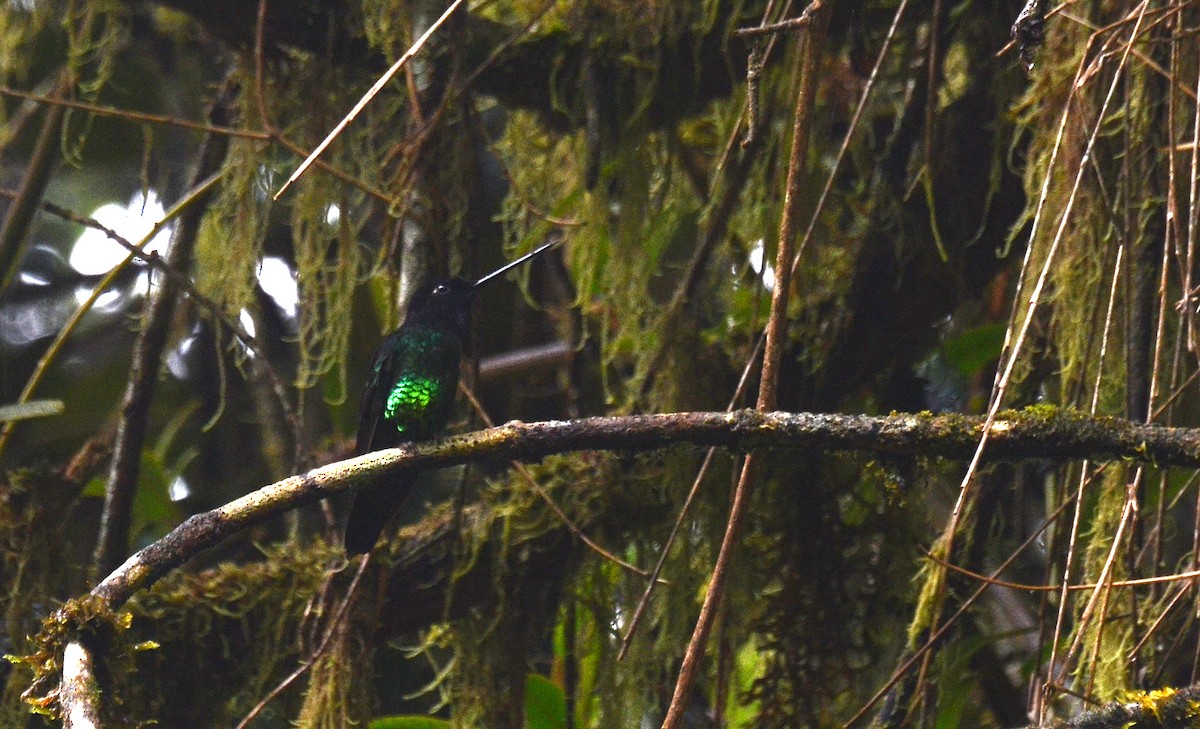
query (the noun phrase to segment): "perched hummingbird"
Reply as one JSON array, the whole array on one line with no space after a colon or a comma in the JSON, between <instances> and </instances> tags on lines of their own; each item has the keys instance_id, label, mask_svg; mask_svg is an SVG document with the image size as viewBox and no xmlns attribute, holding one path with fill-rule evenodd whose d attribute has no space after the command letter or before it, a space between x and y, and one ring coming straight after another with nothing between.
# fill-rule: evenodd
<instances>
[{"instance_id":1,"label":"perched hummingbird","mask_svg":"<svg viewBox=\"0 0 1200 729\"><path fill-rule=\"evenodd\" d=\"M360 422L356 447L359 454L436 437L444 430L454 405L462 356L476 291L480 286L558 244L557 240L540 247L473 282L454 276L417 291L406 306L406 317L401 327L384 339L378 351L360 405ZM356 493L343 537L348 556L371 552L388 520L411 492L417 473L386 477Z\"/></svg>"}]
</instances>

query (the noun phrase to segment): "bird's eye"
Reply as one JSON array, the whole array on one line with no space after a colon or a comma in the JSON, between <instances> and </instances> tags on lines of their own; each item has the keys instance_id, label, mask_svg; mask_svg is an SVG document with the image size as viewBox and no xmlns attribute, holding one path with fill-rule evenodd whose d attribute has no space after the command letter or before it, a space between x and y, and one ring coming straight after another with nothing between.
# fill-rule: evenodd
<instances>
[{"instance_id":1,"label":"bird's eye","mask_svg":"<svg viewBox=\"0 0 1200 729\"><path fill-rule=\"evenodd\" d=\"M449 292L449 288L445 283L441 283L436 285L432 292L435 294L444 294Z\"/></svg>"}]
</instances>

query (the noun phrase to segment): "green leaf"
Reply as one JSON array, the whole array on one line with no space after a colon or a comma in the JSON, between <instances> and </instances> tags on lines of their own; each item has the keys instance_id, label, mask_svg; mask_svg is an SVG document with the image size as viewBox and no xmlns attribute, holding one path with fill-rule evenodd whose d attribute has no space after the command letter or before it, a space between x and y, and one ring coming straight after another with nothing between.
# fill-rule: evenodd
<instances>
[{"instance_id":1,"label":"green leaf","mask_svg":"<svg viewBox=\"0 0 1200 729\"><path fill-rule=\"evenodd\" d=\"M65 408L62 400L43 399L0 406L0 422L21 420L51 416L61 414Z\"/></svg>"},{"instance_id":2,"label":"green leaf","mask_svg":"<svg viewBox=\"0 0 1200 729\"><path fill-rule=\"evenodd\" d=\"M179 508L170 500L169 487L177 474L160 460L158 453L147 450L143 451L137 486L134 496L132 534L138 536L150 528L152 536L158 536L180 520Z\"/></svg>"},{"instance_id":3,"label":"green leaf","mask_svg":"<svg viewBox=\"0 0 1200 729\"><path fill-rule=\"evenodd\" d=\"M531 673L527 675L526 690L526 729L563 729L566 725L566 704L564 691L551 680L538 674Z\"/></svg>"},{"instance_id":4,"label":"green leaf","mask_svg":"<svg viewBox=\"0 0 1200 729\"><path fill-rule=\"evenodd\" d=\"M1000 323L994 323L973 328L942 344L942 352L947 362L964 374L969 376L978 373L1000 357L1007 325Z\"/></svg>"},{"instance_id":5,"label":"green leaf","mask_svg":"<svg viewBox=\"0 0 1200 729\"><path fill-rule=\"evenodd\" d=\"M91 479L82 491L82 497L103 498L106 492L106 485L107 481L106 477L98 476Z\"/></svg>"}]
</instances>

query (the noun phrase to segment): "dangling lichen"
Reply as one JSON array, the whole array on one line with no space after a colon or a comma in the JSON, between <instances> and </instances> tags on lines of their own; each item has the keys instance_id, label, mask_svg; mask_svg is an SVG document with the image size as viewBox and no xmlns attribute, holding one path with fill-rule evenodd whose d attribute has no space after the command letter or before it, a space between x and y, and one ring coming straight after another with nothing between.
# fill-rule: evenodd
<instances>
[{"instance_id":1,"label":"dangling lichen","mask_svg":"<svg viewBox=\"0 0 1200 729\"><path fill-rule=\"evenodd\" d=\"M1079 658L1075 666L1077 676L1089 685L1089 693L1102 701L1114 699L1131 686L1127 657L1133 647L1135 625L1131 617L1117 618L1118 613L1128 616L1127 598L1104 586L1092 601L1092 592L1082 593L1075 605L1077 616L1073 623L1076 627L1066 645L1079 640ZM1128 493L1125 468L1112 464L1099 479L1101 492L1090 531L1086 536L1086 550L1082 560L1082 582L1095 584L1104 573L1111 582L1128 578L1125 559L1121 558L1122 545L1114 545L1114 537L1120 532L1127 539L1131 536L1128 522L1134 514L1126 512ZM1089 622L1082 623L1080 619L1090 606ZM1120 528L1124 519L1127 527Z\"/></svg>"},{"instance_id":2,"label":"dangling lichen","mask_svg":"<svg viewBox=\"0 0 1200 729\"><path fill-rule=\"evenodd\" d=\"M298 387L305 388L315 384L320 376L331 373L336 384L329 398L330 402L340 402L345 393L345 354L352 321L351 306L360 266L358 239L361 223L355 223L345 196L331 196L331 186L322 180L323 175L313 174L298 187L293 205L293 223L296 260L301 293L299 312L300 361L296 379ZM324 211L324 220L314 213L319 210Z\"/></svg>"},{"instance_id":3,"label":"dangling lichen","mask_svg":"<svg viewBox=\"0 0 1200 729\"><path fill-rule=\"evenodd\" d=\"M232 139L230 143L228 162L217 199L203 221L197 242L196 265L197 285L200 291L220 305L227 314L236 318L243 309L253 306L257 271L262 254L270 207L270 178L260 159L262 147L260 143L244 139ZM243 93L242 103L247 102Z\"/></svg>"},{"instance_id":4,"label":"dangling lichen","mask_svg":"<svg viewBox=\"0 0 1200 729\"><path fill-rule=\"evenodd\" d=\"M129 36L125 21L126 7L114 0L70 0L61 24L67 33L68 64L75 90L84 100L95 101L103 87L111 78L118 53L124 49ZM82 149L93 120L91 113L68 111L63 124L63 157L75 164L82 162Z\"/></svg>"}]
</instances>

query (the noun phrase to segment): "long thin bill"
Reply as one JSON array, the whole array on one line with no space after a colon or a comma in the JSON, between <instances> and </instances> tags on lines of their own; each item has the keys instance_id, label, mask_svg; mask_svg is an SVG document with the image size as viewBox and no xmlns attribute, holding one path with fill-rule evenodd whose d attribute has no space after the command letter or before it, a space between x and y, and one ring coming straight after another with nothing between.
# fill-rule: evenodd
<instances>
[{"instance_id":1,"label":"long thin bill","mask_svg":"<svg viewBox=\"0 0 1200 729\"><path fill-rule=\"evenodd\" d=\"M475 282L474 287L479 287L488 281L501 275L513 268L523 263L560 244L562 239L560 238L543 245L524 255L508 263L496 270L483 276Z\"/></svg>"}]
</instances>

